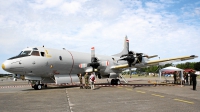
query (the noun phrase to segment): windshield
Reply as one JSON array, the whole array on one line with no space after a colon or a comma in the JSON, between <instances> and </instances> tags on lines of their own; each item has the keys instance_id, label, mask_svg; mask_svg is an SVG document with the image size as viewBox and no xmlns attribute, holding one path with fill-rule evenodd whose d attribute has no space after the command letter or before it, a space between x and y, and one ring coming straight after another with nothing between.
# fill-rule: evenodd
<instances>
[{"instance_id":1,"label":"windshield","mask_svg":"<svg viewBox=\"0 0 200 112\"><path fill-rule=\"evenodd\" d=\"M29 55L31 51L22 51L19 55L19 56L22 55Z\"/></svg>"},{"instance_id":2,"label":"windshield","mask_svg":"<svg viewBox=\"0 0 200 112\"><path fill-rule=\"evenodd\" d=\"M19 58L30 56L31 51L21 51L21 53L17 56L12 57L7 60L9 60Z\"/></svg>"}]
</instances>

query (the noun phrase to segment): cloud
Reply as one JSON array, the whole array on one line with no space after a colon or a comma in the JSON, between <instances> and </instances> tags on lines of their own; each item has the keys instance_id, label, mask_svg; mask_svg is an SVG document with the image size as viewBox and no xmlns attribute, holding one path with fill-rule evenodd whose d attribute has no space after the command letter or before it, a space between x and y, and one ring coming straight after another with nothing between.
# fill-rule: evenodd
<instances>
[{"instance_id":1,"label":"cloud","mask_svg":"<svg viewBox=\"0 0 200 112\"><path fill-rule=\"evenodd\" d=\"M19 52L24 48L29 46L42 46L59 49L65 48L71 50L90 53L90 49L92 46L96 47L96 53L108 55L116 54L122 50L124 38L127 35L130 41L130 49L140 52L143 52L150 55L157 54L162 58L174 57L175 56L189 55L193 54L200 55L198 50L200 47L198 44L200 43L199 34L200 36L199 9L197 3L191 2L187 4L181 1L174 2L173 0L167 1L159 0L161 1L137 1L125 0L121 1L119 0L99 1L93 0L91 1L87 0L81 1L75 0L71 1L59 0L54 1L48 0L25 1L21 0L17 1L6 1L0 3L0 44L5 47L0 48L1 53L11 57L12 56ZM2 63L4 60L0 58ZM199 62L199 59L194 60Z\"/></svg>"}]
</instances>

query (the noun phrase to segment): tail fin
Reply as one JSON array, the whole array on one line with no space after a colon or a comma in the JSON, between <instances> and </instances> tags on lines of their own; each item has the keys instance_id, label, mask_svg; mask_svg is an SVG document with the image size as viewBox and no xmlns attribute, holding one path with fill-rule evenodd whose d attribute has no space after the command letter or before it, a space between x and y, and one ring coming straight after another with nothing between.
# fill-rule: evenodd
<instances>
[{"instance_id":1,"label":"tail fin","mask_svg":"<svg viewBox=\"0 0 200 112\"><path fill-rule=\"evenodd\" d=\"M119 57L123 54L128 54L129 50L129 41L127 37L126 35L124 42L124 46L123 50L119 53L112 56L119 56Z\"/></svg>"}]
</instances>

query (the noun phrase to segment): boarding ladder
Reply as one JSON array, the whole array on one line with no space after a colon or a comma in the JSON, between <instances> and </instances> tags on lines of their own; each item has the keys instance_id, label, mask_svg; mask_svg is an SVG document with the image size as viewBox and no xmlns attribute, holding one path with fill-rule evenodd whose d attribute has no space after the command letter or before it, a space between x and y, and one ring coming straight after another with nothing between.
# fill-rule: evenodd
<instances>
[{"instance_id":1,"label":"boarding ladder","mask_svg":"<svg viewBox=\"0 0 200 112\"><path fill-rule=\"evenodd\" d=\"M122 80L123 79L124 82L127 83L128 83L128 82L123 75L119 74L119 76Z\"/></svg>"}]
</instances>

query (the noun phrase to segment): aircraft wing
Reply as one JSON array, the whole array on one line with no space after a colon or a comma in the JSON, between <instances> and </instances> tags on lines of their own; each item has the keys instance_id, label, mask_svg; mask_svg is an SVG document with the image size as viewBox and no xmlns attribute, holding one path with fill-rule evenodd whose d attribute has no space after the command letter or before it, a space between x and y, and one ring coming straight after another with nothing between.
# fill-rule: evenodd
<instances>
[{"instance_id":1,"label":"aircraft wing","mask_svg":"<svg viewBox=\"0 0 200 112\"><path fill-rule=\"evenodd\" d=\"M182 61L193 59L198 57L199 56L192 55L190 56L185 56L173 58L163 59L157 60L149 61L145 64L147 64L147 66L154 65L164 65L170 63Z\"/></svg>"},{"instance_id":2,"label":"aircraft wing","mask_svg":"<svg viewBox=\"0 0 200 112\"><path fill-rule=\"evenodd\" d=\"M199 56L192 55L190 56L185 56L173 58L164 59L156 60L148 61L144 63L139 63L142 67L156 65L165 65L165 64L177 62L182 61L193 59L198 57ZM128 68L128 64L123 64L121 65L111 66L111 69L117 69ZM135 66L131 66L134 67L138 68L137 67L137 63Z\"/></svg>"}]
</instances>

